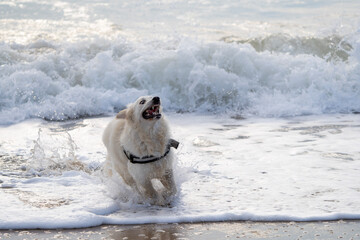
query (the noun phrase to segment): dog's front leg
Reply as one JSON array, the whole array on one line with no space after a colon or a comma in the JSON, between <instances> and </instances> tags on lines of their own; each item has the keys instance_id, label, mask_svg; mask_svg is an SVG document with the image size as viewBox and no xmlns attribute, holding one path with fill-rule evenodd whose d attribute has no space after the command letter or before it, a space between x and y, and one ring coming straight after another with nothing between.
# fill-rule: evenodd
<instances>
[{"instance_id":1,"label":"dog's front leg","mask_svg":"<svg viewBox=\"0 0 360 240\"><path fill-rule=\"evenodd\" d=\"M139 190L136 183L134 179L128 171L126 165L120 164L115 164L115 169L119 174L122 178L125 183L126 184L132 188L138 191L139 193Z\"/></svg>"},{"instance_id":2,"label":"dog's front leg","mask_svg":"<svg viewBox=\"0 0 360 240\"><path fill-rule=\"evenodd\" d=\"M141 193L145 198L149 200L150 204L162 205L164 200L157 192L153 186L151 179L145 178L141 179L136 179L137 183L137 186Z\"/></svg>"},{"instance_id":3,"label":"dog's front leg","mask_svg":"<svg viewBox=\"0 0 360 240\"><path fill-rule=\"evenodd\" d=\"M165 173L160 180L163 185L166 189L166 193L167 197L171 196L176 194L177 190L176 185L175 183L172 169L167 169Z\"/></svg>"}]
</instances>

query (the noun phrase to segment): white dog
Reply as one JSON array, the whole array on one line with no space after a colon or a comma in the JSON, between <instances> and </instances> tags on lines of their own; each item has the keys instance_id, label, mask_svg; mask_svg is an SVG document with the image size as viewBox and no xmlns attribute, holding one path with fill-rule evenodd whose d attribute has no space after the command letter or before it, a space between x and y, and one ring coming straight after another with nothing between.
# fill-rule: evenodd
<instances>
[{"instance_id":1,"label":"white dog","mask_svg":"<svg viewBox=\"0 0 360 240\"><path fill-rule=\"evenodd\" d=\"M173 175L173 163L174 157L170 149L172 147L177 148L179 143L174 140L170 139L170 136L167 122L163 116L159 97L144 96L140 98L133 103L128 105L126 109L119 112L114 120L111 121L105 130L103 136L103 141L107 149L107 159L105 165L105 169L111 176L113 169L123 178L124 182L130 186L144 197L152 204L163 205L169 204L176 191L176 187Z\"/></svg>"}]
</instances>

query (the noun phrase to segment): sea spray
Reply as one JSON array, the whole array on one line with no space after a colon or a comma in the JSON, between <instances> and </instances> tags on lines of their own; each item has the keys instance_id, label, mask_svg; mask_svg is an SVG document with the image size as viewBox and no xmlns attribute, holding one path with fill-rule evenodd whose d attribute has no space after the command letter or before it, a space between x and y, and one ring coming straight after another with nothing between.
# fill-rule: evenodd
<instances>
[{"instance_id":1,"label":"sea spray","mask_svg":"<svg viewBox=\"0 0 360 240\"><path fill-rule=\"evenodd\" d=\"M61 132L51 132L51 130L39 128L38 133L38 138L34 142L34 146L32 150L31 149L32 155L29 161L28 171L35 175L39 176L46 175L58 175L71 170L81 171L89 173L91 172L90 168L84 164L84 163L77 159L75 152L77 147L71 136L67 131Z\"/></svg>"}]
</instances>

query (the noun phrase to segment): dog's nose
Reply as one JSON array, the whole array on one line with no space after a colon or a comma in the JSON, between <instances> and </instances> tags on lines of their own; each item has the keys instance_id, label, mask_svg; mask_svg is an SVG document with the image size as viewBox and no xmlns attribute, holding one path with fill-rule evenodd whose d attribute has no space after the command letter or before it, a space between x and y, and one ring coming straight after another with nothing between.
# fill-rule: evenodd
<instances>
[{"instance_id":1,"label":"dog's nose","mask_svg":"<svg viewBox=\"0 0 360 240\"><path fill-rule=\"evenodd\" d=\"M160 104L160 98L156 96L156 97L153 98L153 103L156 104Z\"/></svg>"}]
</instances>

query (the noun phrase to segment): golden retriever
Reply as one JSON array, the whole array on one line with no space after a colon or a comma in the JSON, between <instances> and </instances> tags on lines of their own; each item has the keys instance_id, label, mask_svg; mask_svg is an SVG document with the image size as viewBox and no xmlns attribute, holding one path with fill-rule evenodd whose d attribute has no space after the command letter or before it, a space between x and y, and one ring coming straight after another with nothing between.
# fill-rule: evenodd
<instances>
[{"instance_id":1,"label":"golden retriever","mask_svg":"<svg viewBox=\"0 0 360 240\"><path fill-rule=\"evenodd\" d=\"M159 97L145 96L139 98L117 114L115 119L110 122L103 133L103 141L107 149L107 158L104 167L106 172L111 175L114 169L120 175L126 184L136 191L150 203L158 205L166 205L170 203L177 190L174 180L173 171L173 166L174 156L170 148L173 147L177 148L178 142L170 138L168 123L163 115Z\"/></svg>"}]
</instances>

